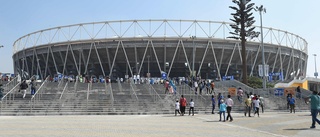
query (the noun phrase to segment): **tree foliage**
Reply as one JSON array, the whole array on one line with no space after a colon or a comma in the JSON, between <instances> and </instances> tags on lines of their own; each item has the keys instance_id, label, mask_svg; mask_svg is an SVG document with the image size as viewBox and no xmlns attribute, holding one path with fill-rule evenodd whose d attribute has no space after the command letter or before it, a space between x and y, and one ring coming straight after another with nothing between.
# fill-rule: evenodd
<instances>
[{"instance_id":1,"label":"tree foliage","mask_svg":"<svg viewBox=\"0 0 320 137\"><path fill-rule=\"evenodd\" d=\"M231 0L238 6L228 6L236 12L231 14L233 18L229 19L235 23L230 25L230 26L234 31L229 33L233 35L227 38L232 38L237 40L241 40L241 44L242 68L242 81L244 84L248 84L247 75L246 47L245 45L247 38L251 38L258 37L259 33L254 31L255 27L253 26L252 26L255 22L252 11L254 4L255 3L250 3L251 0Z\"/></svg>"},{"instance_id":2,"label":"tree foliage","mask_svg":"<svg viewBox=\"0 0 320 137\"><path fill-rule=\"evenodd\" d=\"M256 28L253 26L252 26L255 22L252 11L254 8L255 3L250 3L251 0L233 0L233 4L234 3L238 6L230 6L228 7L236 11L234 12L236 13L231 13L231 14L233 18L229 19L235 24L231 24L230 27L234 29L234 31L229 33L233 35L227 38L240 39L241 39L242 35L241 31L242 27L243 27L244 31L243 33L245 38L245 39L250 38L258 37L260 33L253 30ZM245 26L241 26L241 25L242 20Z\"/></svg>"},{"instance_id":3,"label":"tree foliage","mask_svg":"<svg viewBox=\"0 0 320 137\"><path fill-rule=\"evenodd\" d=\"M248 80L248 86L249 86L255 89L259 88L263 88L262 84L263 82L261 78L257 77L249 77ZM266 87L268 88L272 88L275 86L273 84L267 83Z\"/></svg>"}]
</instances>

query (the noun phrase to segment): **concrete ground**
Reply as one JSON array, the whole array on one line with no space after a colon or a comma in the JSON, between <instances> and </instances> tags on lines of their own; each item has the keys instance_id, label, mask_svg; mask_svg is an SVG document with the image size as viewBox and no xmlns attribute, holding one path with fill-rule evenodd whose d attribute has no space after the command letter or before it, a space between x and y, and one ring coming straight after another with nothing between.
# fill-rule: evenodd
<instances>
[{"instance_id":1,"label":"concrete ground","mask_svg":"<svg viewBox=\"0 0 320 137\"><path fill-rule=\"evenodd\" d=\"M42 137L46 136L51 137L179 137L177 136L200 137L226 136L235 137L241 136L252 137L286 136L295 137L315 137L320 135L320 128L319 124L315 129L310 129L311 121L311 117L309 112L298 112L294 114L285 112L267 112L259 115L261 117L244 117L243 113L232 113L234 120L233 122L219 122L219 114L199 114L194 116L154 115L101 115L53 116L0 116L0 137Z\"/></svg>"}]
</instances>

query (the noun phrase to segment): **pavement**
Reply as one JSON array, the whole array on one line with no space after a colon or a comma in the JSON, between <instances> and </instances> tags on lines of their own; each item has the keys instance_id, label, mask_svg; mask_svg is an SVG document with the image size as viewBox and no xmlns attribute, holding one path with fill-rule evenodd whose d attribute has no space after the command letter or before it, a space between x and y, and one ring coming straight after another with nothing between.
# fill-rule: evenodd
<instances>
[{"instance_id":1,"label":"pavement","mask_svg":"<svg viewBox=\"0 0 320 137\"><path fill-rule=\"evenodd\" d=\"M240 136L253 137L315 137L320 135L320 124L314 129L310 129L311 121L310 112L298 112L294 113L284 112L266 112L260 114L260 117L245 117L243 113L232 113L233 118L233 122L219 122L219 114L198 114L191 116L158 115L73 115L51 116L0 116L0 137L170 137L186 136L191 137L210 137L217 136L240 137Z\"/></svg>"}]
</instances>

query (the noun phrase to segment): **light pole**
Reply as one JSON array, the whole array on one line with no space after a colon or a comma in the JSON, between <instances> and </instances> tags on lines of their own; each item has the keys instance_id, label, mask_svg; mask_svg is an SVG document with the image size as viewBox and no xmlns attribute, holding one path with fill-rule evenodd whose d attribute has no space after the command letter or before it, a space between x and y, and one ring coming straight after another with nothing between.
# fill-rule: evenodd
<instances>
[{"instance_id":1,"label":"light pole","mask_svg":"<svg viewBox=\"0 0 320 137\"><path fill-rule=\"evenodd\" d=\"M266 76L265 71L265 59L264 50L263 35L262 19L262 14L263 12L266 13L266 9L265 9L262 4L260 7L256 6L255 11L258 11L260 15L260 24L261 32L260 30L261 39L262 55L262 66L263 74L262 72L263 77L262 75L263 79L262 79L263 81L263 89L266 89L266 78L265 74Z\"/></svg>"},{"instance_id":2,"label":"light pole","mask_svg":"<svg viewBox=\"0 0 320 137\"><path fill-rule=\"evenodd\" d=\"M316 65L317 67L316 62L316 58L317 54L313 54L315 61L315 71L314 75L316 79L318 75L317 69Z\"/></svg>"},{"instance_id":3,"label":"light pole","mask_svg":"<svg viewBox=\"0 0 320 137\"><path fill-rule=\"evenodd\" d=\"M194 72L195 58L195 48L194 39L197 37L195 36L191 36L191 38L193 41L193 55L192 68L192 78L196 77L194 76Z\"/></svg>"},{"instance_id":4,"label":"light pole","mask_svg":"<svg viewBox=\"0 0 320 137\"><path fill-rule=\"evenodd\" d=\"M149 68L149 60L150 56L148 55L147 54L148 62L148 79L150 77Z\"/></svg>"}]
</instances>

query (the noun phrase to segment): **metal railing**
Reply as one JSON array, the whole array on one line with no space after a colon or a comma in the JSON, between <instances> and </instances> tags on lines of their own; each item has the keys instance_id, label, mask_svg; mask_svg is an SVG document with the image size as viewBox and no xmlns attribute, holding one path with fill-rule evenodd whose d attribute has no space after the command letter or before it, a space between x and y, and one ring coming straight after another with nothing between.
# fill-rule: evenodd
<instances>
[{"instance_id":1,"label":"metal railing","mask_svg":"<svg viewBox=\"0 0 320 137\"><path fill-rule=\"evenodd\" d=\"M110 96L110 103L112 107L113 110L114 102L114 98L113 94L112 85L113 84L109 83L104 82L105 86L105 90L107 95L109 90L110 94L109 92Z\"/></svg>"},{"instance_id":2,"label":"metal railing","mask_svg":"<svg viewBox=\"0 0 320 137\"><path fill-rule=\"evenodd\" d=\"M8 104L13 103L15 99L16 90L17 92L20 88L21 81L19 81L17 77L15 79L5 85L5 89L6 88L4 92L6 92L6 93L1 99L0 97L0 101L1 105L0 103L1 110L1 112L3 107L6 108ZM32 76L29 80L30 82L30 80L35 78L35 76ZM5 91L7 90L8 92ZM3 105L4 103L4 107Z\"/></svg>"},{"instance_id":3,"label":"metal railing","mask_svg":"<svg viewBox=\"0 0 320 137\"><path fill-rule=\"evenodd\" d=\"M121 83L119 79L117 79L117 82L119 87L119 91L122 92L123 92L123 89Z\"/></svg>"},{"instance_id":4,"label":"metal railing","mask_svg":"<svg viewBox=\"0 0 320 137\"><path fill-rule=\"evenodd\" d=\"M90 92L92 89L92 83L93 77L91 76L90 82L88 84L87 94L86 99L86 107L88 111L88 103Z\"/></svg>"},{"instance_id":5,"label":"metal railing","mask_svg":"<svg viewBox=\"0 0 320 137\"><path fill-rule=\"evenodd\" d=\"M36 104L37 103L39 102L43 94L43 92L42 94L43 90L45 90L44 88L46 87L49 81L50 76L47 76L47 78L45 80L32 96L30 100L30 111L31 113L33 109Z\"/></svg>"},{"instance_id":6,"label":"metal railing","mask_svg":"<svg viewBox=\"0 0 320 137\"><path fill-rule=\"evenodd\" d=\"M130 93L133 100L134 98L137 103L139 100L137 96L135 91L136 87L133 82L132 80L130 83Z\"/></svg>"},{"instance_id":7,"label":"metal railing","mask_svg":"<svg viewBox=\"0 0 320 137\"><path fill-rule=\"evenodd\" d=\"M158 94L154 88L151 84L145 84L149 87L147 87L149 90L149 92L152 97L155 103L156 102L163 100L162 99L159 94Z\"/></svg>"},{"instance_id":8,"label":"metal railing","mask_svg":"<svg viewBox=\"0 0 320 137\"><path fill-rule=\"evenodd\" d=\"M62 97L68 86L69 81L68 83L67 81L62 92L61 93L60 97L59 98L59 112L61 110L62 106Z\"/></svg>"}]
</instances>

